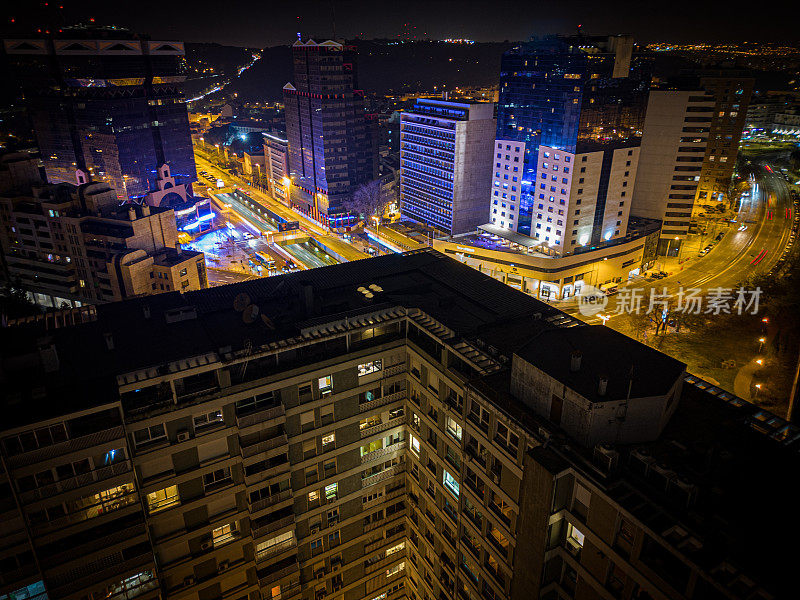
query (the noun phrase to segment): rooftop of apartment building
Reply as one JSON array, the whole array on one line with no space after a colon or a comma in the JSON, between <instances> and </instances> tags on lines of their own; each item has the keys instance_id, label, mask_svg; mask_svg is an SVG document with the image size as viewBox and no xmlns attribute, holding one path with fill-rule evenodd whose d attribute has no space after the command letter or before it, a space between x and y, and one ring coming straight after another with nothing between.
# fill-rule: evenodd
<instances>
[{"instance_id":1,"label":"rooftop of apartment building","mask_svg":"<svg viewBox=\"0 0 800 600\"><path fill-rule=\"evenodd\" d=\"M284 341L302 341L304 332L314 327L400 306L419 309L444 325L437 325L456 338L475 338L479 333L508 322L515 332L527 332L528 339L555 320L573 320L556 309L508 287L434 251L426 250L387 256L188 293L168 293L98 306L97 321L54 333L47 340L32 340L14 330L1 331L3 353L14 360L4 368L6 421L11 424L107 401L117 395L116 376L144 369L166 369L171 362L212 353L234 353L248 346L256 350ZM234 300L258 307L255 321L248 324L234 307ZM54 368L46 377L41 372L40 350ZM496 350L510 356L514 348L497 342ZM42 406L45 397L59 397L58 406ZM40 381L48 390L31 388L31 381ZM29 353L27 362L18 356L26 349Z\"/></svg>"},{"instance_id":2,"label":"rooftop of apartment building","mask_svg":"<svg viewBox=\"0 0 800 600\"><path fill-rule=\"evenodd\" d=\"M737 597L762 597L748 595L758 584L781 599L795 587L794 556L777 542L783 533L800 531L800 516L786 480L800 465L797 451L800 446L797 430L789 437L765 435L763 421L778 418L748 403L726 401L716 394L692 385L685 385L679 405L659 439L651 443L616 447L605 455L578 446L559 436L529 452L530 456L553 474L577 467L622 507L715 579L737 591ZM667 582L676 587L683 571L669 554L650 548L649 558L662 564ZM607 461L610 455L616 455L612 468Z\"/></svg>"},{"instance_id":3,"label":"rooftop of apartment building","mask_svg":"<svg viewBox=\"0 0 800 600\"><path fill-rule=\"evenodd\" d=\"M597 325L582 327L556 328L542 331L516 352L519 357L532 364L591 402L617 401L629 398L646 398L666 394L686 368L685 364L608 327ZM597 386L600 379L608 382L602 390ZM574 364L581 366L575 369Z\"/></svg>"},{"instance_id":4,"label":"rooftop of apartment building","mask_svg":"<svg viewBox=\"0 0 800 600\"><path fill-rule=\"evenodd\" d=\"M155 265L169 268L180 264L190 259L202 257L204 253L197 251L181 249L164 248L153 255Z\"/></svg>"},{"instance_id":5,"label":"rooftop of apartment building","mask_svg":"<svg viewBox=\"0 0 800 600\"><path fill-rule=\"evenodd\" d=\"M419 308L427 314L425 325L438 336L467 341L505 367L515 353L588 398L599 374L608 377L608 398L626 397L633 372L632 396L658 394L681 373L685 365L602 326L581 326L565 314L437 252L426 249L187 293L170 293L97 306L97 320L50 331L37 339L27 328L0 329L0 399L6 428L116 400L118 375L148 368L169 374L173 361L200 363L247 347L256 350L275 343L319 339L315 333L348 321L380 323L379 315L398 306ZM570 468L583 473L660 537L665 536L701 567L727 578L741 565L766 588L782 590L793 578L793 555L775 543L782 531L791 534L798 529L798 516L788 479L797 467L800 428L770 426L776 416L688 376L676 411L658 441L624 447L591 449L581 447L510 394L510 368L499 368L470 382L510 418L547 443L532 450L530 456L555 474ZM587 381L570 369L570 356L580 350ZM730 557L735 566L718 565L721 557ZM656 555L654 560L669 561L670 555Z\"/></svg>"}]
</instances>

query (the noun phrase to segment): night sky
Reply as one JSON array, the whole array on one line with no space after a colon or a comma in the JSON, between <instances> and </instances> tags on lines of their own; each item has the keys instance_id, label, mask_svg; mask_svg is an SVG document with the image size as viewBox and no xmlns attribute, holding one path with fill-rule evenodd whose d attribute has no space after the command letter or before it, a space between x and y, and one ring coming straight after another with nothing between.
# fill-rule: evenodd
<instances>
[{"instance_id":1,"label":"night sky","mask_svg":"<svg viewBox=\"0 0 800 600\"><path fill-rule=\"evenodd\" d=\"M533 35L573 32L579 23L587 33L633 33L639 42L668 41L759 41L796 42L800 36L796 27L798 8L795 2L751 3L744 14L736 10L740 3L712 1L594 0L513 1L505 0L464 1L422 0L389 1L337 0L335 4L337 37L341 37L432 38L463 37L480 41L524 40ZM58 21L67 24L93 17L97 23L114 24L162 38L253 47L278 45L293 41L299 30L305 36L330 36L332 31L332 2L328 0L250 0L246 2L215 0L63 0L64 10L58 10L59 0L51 0L45 9L42 1L19 0L3 9L6 25L15 16L17 24L30 23L50 27Z\"/></svg>"}]
</instances>

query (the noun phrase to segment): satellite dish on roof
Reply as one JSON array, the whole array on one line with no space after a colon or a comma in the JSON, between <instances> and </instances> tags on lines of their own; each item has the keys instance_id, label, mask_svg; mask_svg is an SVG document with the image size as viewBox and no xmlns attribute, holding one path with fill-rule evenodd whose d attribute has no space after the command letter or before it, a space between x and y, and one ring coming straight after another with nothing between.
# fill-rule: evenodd
<instances>
[{"instance_id":1,"label":"satellite dish on roof","mask_svg":"<svg viewBox=\"0 0 800 600\"><path fill-rule=\"evenodd\" d=\"M237 295L234 300L233 305L235 311L241 312L251 304L251 301L249 295L243 292Z\"/></svg>"},{"instance_id":2,"label":"satellite dish on roof","mask_svg":"<svg viewBox=\"0 0 800 600\"><path fill-rule=\"evenodd\" d=\"M376 284L370 284L368 288L374 292L382 292L383 290L384 289L380 286Z\"/></svg>"},{"instance_id":3,"label":"satellite dish on roof","mask_svg":"<svg viewBox=\"0 0 800 600\"><path fill-rule=\"evenodd\" d=\"M364 286L359 286L357 289L358 292L363 293L364 293L368 291Z\"/></svg>"},{"instance_id":4,"label":"satellite dish on roof","mask_svg":"<svg viewBox=\"0 0 800 600\"><path fill-rule=\"evenodd\" d=\"M251 304L244 309L242 316L243 321L247 324L251 324L255 321L259 314L259 308L256 304Z\"/></svg>"}]
</instances>

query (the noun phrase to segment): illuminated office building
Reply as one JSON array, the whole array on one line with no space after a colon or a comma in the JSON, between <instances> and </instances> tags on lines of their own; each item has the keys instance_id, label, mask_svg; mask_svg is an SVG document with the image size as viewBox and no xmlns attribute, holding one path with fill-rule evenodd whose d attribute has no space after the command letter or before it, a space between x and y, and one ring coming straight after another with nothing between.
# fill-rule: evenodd
<instances>
[{"instance_id":1,"label":"illuminated office building","mask_svg":"<svg viewBox=\"0 0 800 600\"><path fill-rule=\"evenodd\" d=\"M182 42L148 40L120 28L66 28L54 38L6 39L2 44L22 88L49 183L78 183L88 180L105 182L116 191L119 202L131 201L159 206L176 206L187 202L196 173L186 107L182 93L184 50ZM162 172L165 165L170 172L165 178Z\"/></svg>"},{"instance_id":2,"label":"illuminated office building","mask_svg":"<svg viewBox=\"0 0 800 600\"><path fill-rule=\"evenodd\" d=\"M592 246L625 236L650 80L650 63L636 53L631 36L596 37L579 35L549 37L521 44L506 52L502 58L495 153L490 202L489 229L508 230L532 237L550 254L567 254L582 246Z\"/></svg>"},{"instance_id":3,"label":"illuminated office building","mask_svg":"<svg viewBox=\"0 0 800 600\"><path fill-rule=\"evenodd\" d=\"M353 218L341 206L359 186L375 179L377 172L377 152L374 136L368 123L363 90L359 89L356 64L357 52L355 47L330 40L318 43L313 40L305 42L299 40L292 45L294 80L284 87L285 114L288 143L288 163L292 185L292 203L314 218L335 226L351 223Z\"/></svg>"},{"instance_id":4,"label":"illuminated office building","mask_svg":"<svg viewBox=\"0 0 800 600\"><path fill-rule=\"evenodd\" d=\"M400 122L401 160L400 191L401 212L405 216L451 234L458 234L474 230L479 225L485 223L486 202L485 197L490 175L492 150L496 125L493 103L463 102L418 98L413 108L402 113Z\"/></svg>"}]
</instances>

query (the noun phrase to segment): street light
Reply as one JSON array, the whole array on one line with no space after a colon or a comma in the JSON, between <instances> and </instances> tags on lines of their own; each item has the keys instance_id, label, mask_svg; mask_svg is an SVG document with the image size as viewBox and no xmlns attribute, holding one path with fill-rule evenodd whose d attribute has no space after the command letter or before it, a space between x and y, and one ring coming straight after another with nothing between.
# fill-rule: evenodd
<instances>
[{"instance_id":1,"label":"street light","mask_svg":"<svg viewBox=\"0 0 800 600\"><path fill-rule=\"evenodd\" d=\"M763 365L763 359L759 358L754 361L759 365Z\"/></svg>"}]
</instances>

